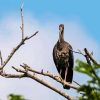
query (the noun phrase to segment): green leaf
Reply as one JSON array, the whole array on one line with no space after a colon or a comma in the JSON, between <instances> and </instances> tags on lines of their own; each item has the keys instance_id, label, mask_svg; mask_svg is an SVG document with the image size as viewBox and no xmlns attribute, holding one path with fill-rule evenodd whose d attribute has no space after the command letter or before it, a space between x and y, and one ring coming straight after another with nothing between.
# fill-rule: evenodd
<instances>
[{"instance_id":1,"label":"green leaf","mask_svg":"<svg viewBox=\"0 0 100 100\"><path fill-rule=\"evenodd\" d=\"M12 94L8 95L8 100L26 100L23 96L19 95Z\"/></svg>"},{"instance_id":2,"label":"green leaf","mask_svg":"<svg viewBox=\"0 0 100 100\"><path fill-rule=\"evenodd\" d=\"M87 82L86 84L81 85L79 89L78 88L78 92L82 92L83 93L81 97L79 97L79 100L100 100L100 80L99 82L100 74L100 66L98 65L92 64L94 65L90 65L82 61L78 60L76 62L75 70L81 73L90 77L90 78Z\"/></svg>"},{"instance_id":3,"label":"green leaf","mask_svg":"<svg viewBox=\"0 0 100 100\"><path fill-rule=\"evenodd\" d=\"M88 75L89 77L93 77L92 73L91 75L92 71L91 66L86 63L83 62L79 60L77 60L76 63L78 65L75 66L75 70L81 73Z\"/></svg>"}]
</instances>

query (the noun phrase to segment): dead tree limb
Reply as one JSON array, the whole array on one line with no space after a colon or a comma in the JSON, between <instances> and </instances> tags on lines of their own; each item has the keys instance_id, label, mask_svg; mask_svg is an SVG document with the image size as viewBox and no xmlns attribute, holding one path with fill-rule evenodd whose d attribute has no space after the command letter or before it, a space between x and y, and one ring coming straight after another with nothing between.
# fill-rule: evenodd
<instances>
[{"instance_id":1,"label":"dead tree limb","mask_svg":"<svg viewBox=\"0 0 100 100\"><path fill-rule=\"evenodd\" d=\"M28 36L21 40L21 42L14 48L13 49L10 54L9 54L7 58L0 67L0 70L4 68L5 66L10 60L17 50L24 44L25 44L25 41L30 39L38 33L38 31L36 32L30 36L28 38Z\"/></svg>"},{"instance_id":2,"label":"dead tree limb","mask_svg":"<svg viewBox=\"0 0 100 100\"><path fill-rule=\"evenodd\" d=\"M45 86L49 88L62 96L69 100L73 100L73 98L69 96L69 95L58 89L54 87L50 84L42 79L41 79L36 76L34 75L36 74L31 74L27 71L15 68L14 66L13 69L14 69L18 72L20 72L25 74L25 77L28 77L32 79ZM23 76L22 75L22 77L23 77Z\"/></svg>"},{"instance_id":3,"label":"dead tree limb","mask_svg":"<svg viewBox=\"0 0 100 100\"><path fill-rule=\"evenodd\" d=\"M63 81L64 80L60 78L62 77L55 75L51 74L49 71L45 72L43 70L39 71L37 71L33 69L29 66L26 64L22 65L21 65L24 69L28 69L26 70L28 71L42 75L47 76L53 79L54 80L55 80L63 85L65 84L66 85L74 89L78 90L78 87L71 84L67 82Z\"/></svg>"}]
</instances>

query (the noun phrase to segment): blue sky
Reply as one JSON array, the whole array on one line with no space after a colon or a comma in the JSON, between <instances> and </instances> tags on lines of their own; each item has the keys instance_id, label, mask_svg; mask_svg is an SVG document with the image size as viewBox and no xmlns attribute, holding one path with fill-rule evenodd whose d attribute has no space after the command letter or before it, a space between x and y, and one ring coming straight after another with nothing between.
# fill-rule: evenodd
<instances>
[{"instance_id":1,"label":"blue sky","mask_svg":"<svg viewBox=\"0 0 100 100\"><path fill-rule=\"evenodd\" d=\"M100 32L99 28L100 24L100 12L99 14L100 5L99 7L100 2L99 0L93 1L95 0L83 0L85 1L81 0L82 1L78 0L73 1L65 0L49 0L51 1L47 0L41 0L43 1L37 0L33 0L27 1L29 0L24 0L25 6L24 4L25 8L25 12L29 12L33 15L40 20L44 21L46 19L53 19L53 17L57 17L63 19L71 19L71 18L76 20L80 20L80 21L84 27L88 30L91 35L92 36L96 38L99 43ZM3 0L0 0L0 14L1 18L2 18L8 14L15 12L17 13L15 14L20 14L18 13L19 11L19 7L20 3L19 0L11 0L7 1Z\"/></svg>"},{"instance_id":2,"label":"blue sky","mask_svg":"<svg viewBox=\"0 0 100 100\"><path fill-rule=\"evenodd\" d=\"M99 36L100 38L100 32L99 28L100 24L100 15L99 11L100 9L100 5L99 7L100 1L98 0L76 0L72 1L66 0L24 0L24 7L25 27L26 35L30 34L37 30L39 30L39 34L31 41L30 41L21 49L19 51L13 58L11 62L7 65L9 66L13 66L12 65L18 66L24 62L32 66L36 66L38 67L34 67L39 70L42 69L49 70L52 72L57 73L55 66L52 60L52 49L58 38L58 26L62 22L65 26L65 40L69 42L70 42L73 47L74 50L80 49L81 51L85 47L87 47L90 51L94 51L94 56L98 59L100 60L99 53L100 47L99 45L100 41ZM19 40L20 38L20 28L19 28L21 24L20 13L20 1L22 0L0 0L0 47L2 51L4 58L6 58L9 53ZM37 100L54 100L55 96L58 100L65 100L64 98L51 91L43 86L40 85L33 81L27 79L19 81L20 80L9 79L5 79L0 77L2 81L0 84L0 97L2 100L6 100L5 98L7 94L12 93L18 93L23 95L32 100L35 98ZM74 76L74 80L82 84L86 82L86 80L81 78L84 76L79 74L75 72ZM70 91L66 91L73 96L77 95L76 91L72 90ZM79 58L80 59L84 60L84 57L83 57L79 55L75 54L75 59ZM51 82L55 85L60 88L62 87L62 86L58 84L56 85L56 82L49 81ZM39 88L40 90L40 94L33 95L34 92L38 92ZM5 69L11 72L13 71L7 67L7 68ZM23 90L26 88L27 91ZM30 91L31 93L27 92ZM43 96L48 95L45 97Z\"/></svg>"}]
</instances>

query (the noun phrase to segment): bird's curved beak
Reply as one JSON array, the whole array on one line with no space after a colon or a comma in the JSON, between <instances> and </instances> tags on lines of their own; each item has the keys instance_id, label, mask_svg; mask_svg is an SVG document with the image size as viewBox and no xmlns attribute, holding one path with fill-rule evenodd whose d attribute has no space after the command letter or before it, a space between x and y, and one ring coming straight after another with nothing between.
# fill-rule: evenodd
<instances>
[{"instance_id":1,"label":"bird's curved beak","mask_svg":"<svg viewBox=\"0 0 100 100\"><path fill-rule=\"evenodd\" d=\"M61 27L59 27L59 32L60 36L63 30L63 28Z\"/></svg>"}]
</instances>

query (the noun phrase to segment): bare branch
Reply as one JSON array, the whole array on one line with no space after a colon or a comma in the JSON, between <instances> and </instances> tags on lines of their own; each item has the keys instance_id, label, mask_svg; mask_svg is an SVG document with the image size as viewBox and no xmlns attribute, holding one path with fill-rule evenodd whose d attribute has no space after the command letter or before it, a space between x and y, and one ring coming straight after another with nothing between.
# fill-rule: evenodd
<instances>
[{"instance_id":1,"label":"bare branch","mask_svg":"<svg viewBox=\"0 0 100 100\"><path fill-rule=\"evenodd\" d=\"M80 50L76 51L75 51L71 49L70 49L72 52L80 54L84 56L85 56Z\"/></svg>"},{"instance_id":2,"label":"bare branch","mask_svg":"<svg viewBox=\"0 0 100 100\"><path fill-rule=\"evenodd\" d=\"M55 80L63 85L65 84L66 85L72 88L77 90L79 88L67 82L63 81L64 80L60 78L62 77L54 75L47 71L48 72L43 72L43 70L40 71L40 72L33 69L31 69L31 67L26 64L22 65L21 65L25 70L27 67L27 70L32 72L46 76L47 76Z\"/></svg>"},{"instance_id":3,"label":"bare branch","mask_svg":"<svg viewBox=\"0 0 100 100\"><path fill-rule=\"evenodd\" d=\"M20 9L21 13L21 16L22 26L20 27L22 32L22 39L24 39L24 21L23 8L23 1Z\"/></svg>"},{"instance_id":4,"label":"bare branch","mask_svg":"<svg viewBox=\"0 0 100 100\"><path fill-rule=\"evenodd\" d=\"M3 64L3 60L1 50L0 52L0 56L1 66Z\"/></svg>"},{"instance_id":5,"label":"bare branch","mask_svg":"<svg viewBox=\"0 0 100 100\"><path fill-rule=\"evenodd\" d=\"M84 56L85 57L88 64L91 65L90 59L94 64L98 65L100 65L100 64L98 64L98 62L92 57L93 53L94 52L90 53L88 52L87 48L84 48L84 50L85 54L83 54L80 50L76 51L75 51L71 49L70 49L72 52L80 54Z\"/></svg>"},{"instance_id":6,"label":"bare branch","mask_svg":"<svg viewBox=\"0 0 100 100\"><path fill-rule=\"evenodd\" d=\"M28 74L28 78L29 77L40 83L45 86L49 88L62 96L68 99L69 100L73 100L72 96L71 98L68 94L66 94L62 91L52 86L45 81L38 79L40 78L35 77L35 75L32 76L32 75L28 73L27 76Z\"/></svg>"},{"instance_id":7,"label":"bare branch","mask_svg":"<svg viewBox=\"0 0 100 100\"><path fill-rule=\"evenodd\" d=\"M71 98L68 94L66 94L62 91L54 87L47 82L42 79L39 78L34 75L36 74L30 74L30 73L25 71L25 70L18 69L14 67L13 68L18 72L20 72L25 74L27 78L28 77L32 79L45 86L49 88L62 96L68 99L69 100L73 100L72 96Z\"/></svg>"},{"instance_id":8,"label":"bare branch","mask_svg":"<svg viewBox=\"0 0 100 100\"><path fill-rule=\"evenodd\" d=\"M36 31L35 33L28 37L26 38L29 39L35 36L39 31Z\"/></svg>"},{"instance_id":9,"label":"bare branch","mask_svg":"<svg viewBox=\"0 0 100 100\"><path fill-rule=\"evenodd\" d=\"M84 51L86 54L94 64L99 65L100 65L100 64L97 63L97 62L91 55L88 51L87 48L84 48Z\"/></svg>"},{"instance_id":10,"label":"bare branch","mask_svg":"<svg viewBox=\"0 0 100 100\"><path fill-rule=\"evenodd\" d=\"M73 80L73 82L77 84L79 86L81 86L79 83Z\"/></svg>"},{"instance_id":11,"label":"bare branch","mask_svg":"<svg viewBox=\"0 0 100 100\"><path fill-rule=\"evenodd\" d=\"M15 75L17 74L11 74L1 73L0 75L6 78L21 78L25 77L25 74Z\"/></svg>"},{"instance_id":12,"label":"bare branch","mask_svg":"<svg viewBox=\"0 0 100 100\"><path fill-rule=\"evenodd\" d=\"M1 68L2 70L9 61L15 53L25 42L25 41L30 39L37 34L39 32L35 32L35 35L34 34L29 37L24 37L26 38L22 39L20 43L14 48L13 49L7 58L4 62L2 66L1 64L0 70Z\"/></svg>"}]
</instances>

